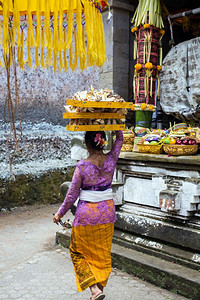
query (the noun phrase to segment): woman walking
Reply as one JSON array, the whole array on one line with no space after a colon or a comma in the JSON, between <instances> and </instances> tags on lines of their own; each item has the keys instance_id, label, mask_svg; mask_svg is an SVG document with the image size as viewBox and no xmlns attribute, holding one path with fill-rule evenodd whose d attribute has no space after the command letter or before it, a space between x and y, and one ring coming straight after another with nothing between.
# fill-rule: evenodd
<instances>
[{"instance_id":1,"label":"woman walking","mask_svg":"<svg viewBox=\"0 0 200 300\"><path fill-rule=\"evenodd\" d=\"M85 137L85 142L89 155L87 159L79 161L75 169L70 188L60 208L52 220L56 223L62 218L71 207L79 196L79 200L72 229L71 236L70 252L74 267L76 278L77 290L82 291L89 287L91 291L91 300L100 300L104 299L103 289L106 285L111 271L111 247L114 228L114 223L116 219L115 207L112 195L111 185L116 164L123 142L123 131L116 131L116 139L111 151L107 154L103 154L103 148L106 142L106 136L104 132L101 131L97 132L86 132Z\"/></svg>"}]
</instances>

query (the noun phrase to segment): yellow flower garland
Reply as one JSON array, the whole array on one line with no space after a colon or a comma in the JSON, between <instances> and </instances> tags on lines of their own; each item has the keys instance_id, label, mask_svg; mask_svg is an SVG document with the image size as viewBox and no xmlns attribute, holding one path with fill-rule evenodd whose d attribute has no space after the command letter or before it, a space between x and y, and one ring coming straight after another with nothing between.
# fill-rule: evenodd
<instances>
[{"instance_id":1,"label":"yellow flower garland","mask_svg":"<svg viewBox=\"0 0 200 300\"><path fill-rule=\"evenodd\" d=\"M150 24L148 23L147 23L142 26L146 29L150 28Z\"/></svg>"},{"instance_id":2,"label":"yellow flower garland","mask_svg":"<svg viewBox=\"0 0 200 300\"><path fill-rule=\"evenodd\" d=\"M136 32L137 30L138 32L138 28L136 27L132 27L131 30L132 33Z\"/></svg>"},{"instance_id":3,"label":"yellow flower garland","mask_svg":"<svg viewBox=\"0 0 200 300\"><path fill-rule=\"evenodd\" d=\"M142 65L138 63L135 65L135 70L138 71L141 69L142 69Z\"/></svg>"},{"instance_id":4,"label":"yellow flower garland","mask_svg":"<svg viewBox=\"0 0 200 300\"><path fill-rule=\"evenodd\" d=\"M142 103L140 107L143 111L144 110L147 108L147 104L146 103Z\"/></svg>"},{"instance_id":5,"label":"yellow flower garland","mask_svg":"<svg viewBox=\"0 0 200 300\"><path fill-rule=\"evenodd\" d=\"M151 70L153 68L153 64L151 62L147 62L145 65L145 67L147 70Z\"/></svg>"}]
</instances>

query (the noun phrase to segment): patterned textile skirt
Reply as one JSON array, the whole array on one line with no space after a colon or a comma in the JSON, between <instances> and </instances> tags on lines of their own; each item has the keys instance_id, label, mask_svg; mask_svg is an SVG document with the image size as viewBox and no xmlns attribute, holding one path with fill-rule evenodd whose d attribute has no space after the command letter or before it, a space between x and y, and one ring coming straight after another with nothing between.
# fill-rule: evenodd
<instances>
[{"instance_id":1,"label":"patterned textile skirt","mask_svg":"<svg viewBox=\"0 0 200 300\"><path fill-rule=\"evenodd\" d=\"M111 247L114 228L114 223L108 223L102 224L81 226L81 225L72 227L70 250L71 258L73 262L76 278L77 287L77 291L82 291L84 290L93 284L99 283L105 288L109 276L111 271Z\"/></svg>"}]
</instances>

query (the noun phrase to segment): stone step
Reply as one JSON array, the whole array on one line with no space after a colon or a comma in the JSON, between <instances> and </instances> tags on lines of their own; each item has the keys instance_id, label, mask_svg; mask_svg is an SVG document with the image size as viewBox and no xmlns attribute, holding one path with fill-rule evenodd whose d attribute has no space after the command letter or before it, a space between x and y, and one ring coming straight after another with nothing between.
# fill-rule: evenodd
<instances>
[{"instance_id":1,"label":"stone step","mask_svg":"<svg viewBox=\"0 0 200 300\"><path fill-rule=\"evenodd\" d=\"M117 244L113 244L112 249L112 263L113 267L115 267L140 278L160 287L164 288L173 292L181 295L189 299L196 300L200 300L200 271L190 269L181 265L172 263L164 260L158 257L152 256L147 254L141 253L135 250L126 248Z\"/></svg>"},{"instance_id":2,"label":"stone step","mask_svg":"<svg viewBox=\"0 0 200 300\"><path fill-rule=\"evenodd\" d=\"M136 250L125 247L114 243L112 246L112 262L113 266L126 272L138 277L151 283L179 294L189 299L196 300L200 300L200 273L198 270L194 270L182 265L168 261L167 261L160 257L140 252ZM70 230L63 230L56 233L56 243L57 243L65 247L69 247L70 241Z\"/></svg>"},{"instance_id":3,"label":"stone step","mask_svg":"<svg viewBox=\"0 0 200 300\"><path fill-rule=\"evenodd\" d=\"M195 270L200 270L200 254L187 248L187 249L177 247L168 243L164 243L163 241L154 240L154 239L143 236L138 236L132 233L126 232L115 228L113 239L113 243L147 254L162 258L163 259L170 262L182 265Z\"/></svg>"}]
</instances>

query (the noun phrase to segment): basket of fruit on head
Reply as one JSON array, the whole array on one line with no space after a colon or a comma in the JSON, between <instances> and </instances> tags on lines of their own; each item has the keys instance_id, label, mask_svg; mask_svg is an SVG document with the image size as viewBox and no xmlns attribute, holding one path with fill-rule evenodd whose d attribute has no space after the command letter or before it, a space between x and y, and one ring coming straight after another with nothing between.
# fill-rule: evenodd
<instances>
[{"instance_id":1,"label":"basket of fruit on head","mask_svg":"<svg viewBox=\"0 0 200 300\"><path fill-rule=\"evenodd\" d=\"M147 153L158 154L163 153L163 144L161 136L157 134L151 134L144 136L137 145L139 150L139 152L143 153Z\"/></svg>"},{"instance_id":2,"label":"basket of fruit on head","mask_svg":"<svg viewBox=\"0 0 200 300\"><path fill-rule=\"evenodd\" d=\"M195 138L190 136L185 136L180 138L170 137L166 137L162 140L164 144L163 146L164 152L170 155L191 155L196 153L198 149L198 145Z\"/></svg>"}]
</instances>

